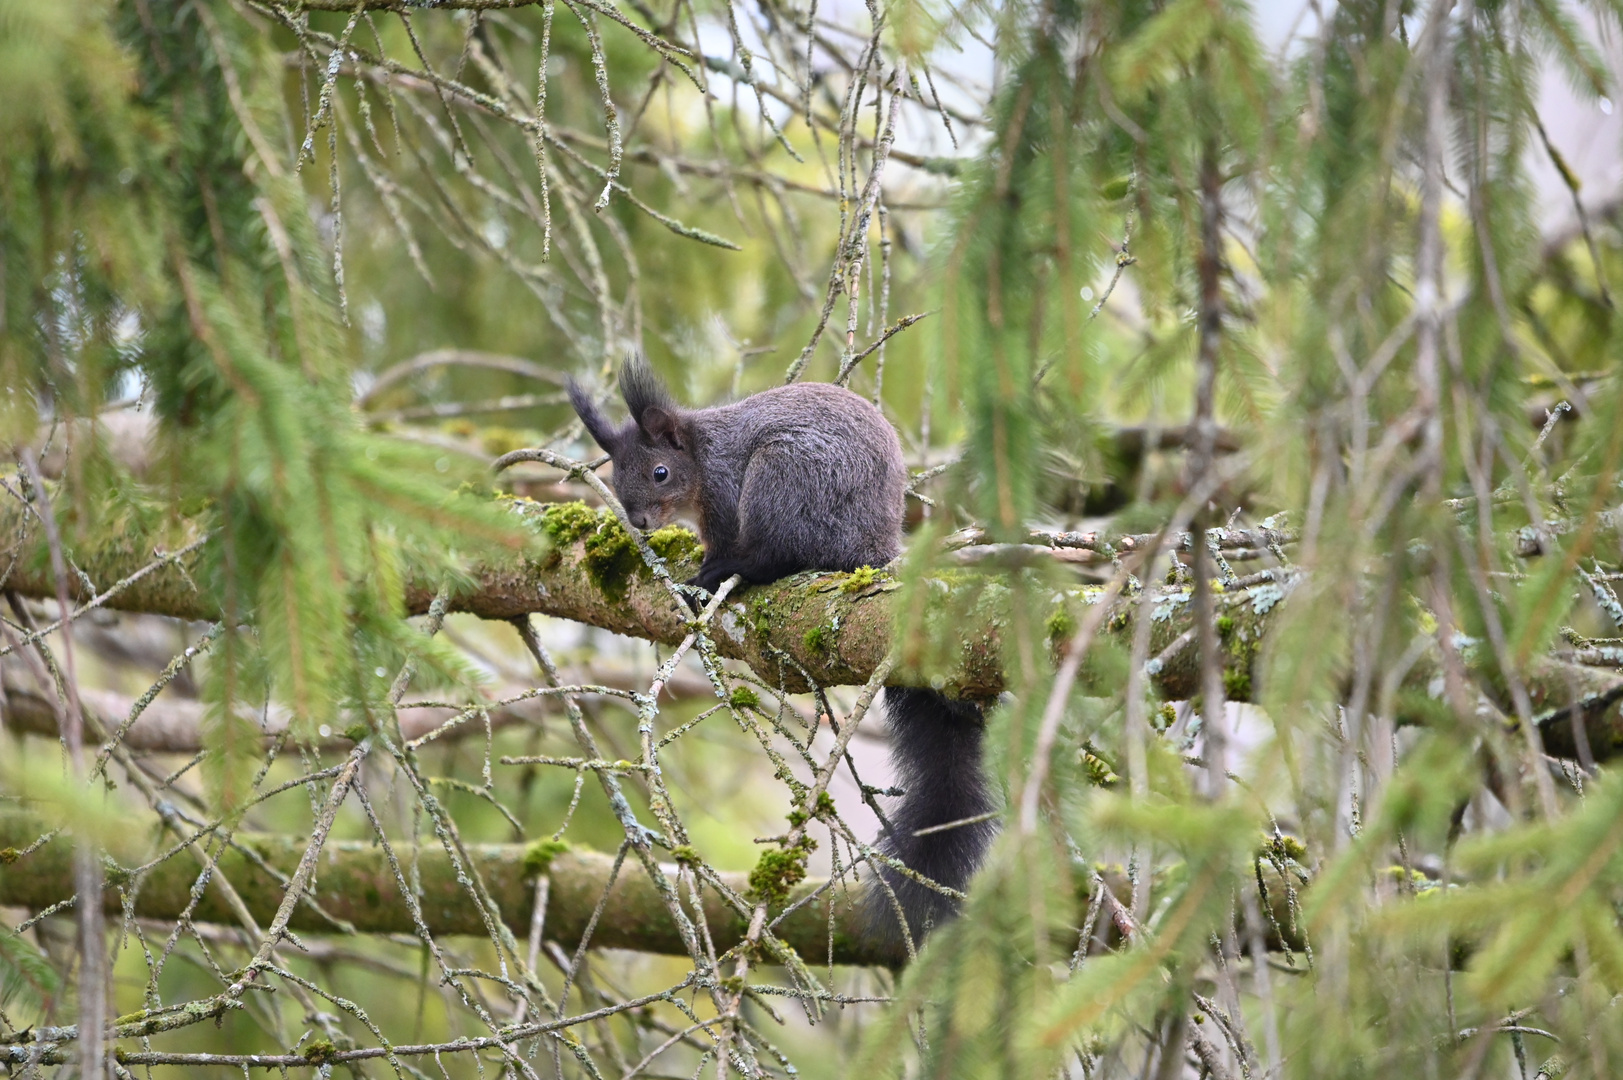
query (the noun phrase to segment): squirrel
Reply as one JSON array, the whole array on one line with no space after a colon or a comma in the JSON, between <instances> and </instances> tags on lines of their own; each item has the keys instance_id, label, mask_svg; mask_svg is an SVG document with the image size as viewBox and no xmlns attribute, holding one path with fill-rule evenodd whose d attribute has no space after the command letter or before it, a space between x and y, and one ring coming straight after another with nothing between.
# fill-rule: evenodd
<instances>
[{"instance_id":1,"label":"squirrel","mask_svg":"<svg viewBox=\"0 0 1623 1080\"><path fill-rule=\"evenodd\" d=\"M731 404L699 409L680 408L644 358L633 354L619 369L619 388L631 418L618 426L607 419L581 385L570 380L569 400L592 437L611 456L611 484L632 526L655 529L679 514L696 518L705 554L691 584L712 593L734 573L746 584L763 584L805 570L852 572L862 566L882 567L900 555L907 476L899 436L877 408L855 393L829 384L793 383L753 394ZM926 688L886 687L884 697L893 766L904 795L890 816L878 850L938 884L961 891L979 866L996 828L985 820L919 835L919 831L988 814L994 802L981 765L985 721L981 705ZM957 907L945 895L881 864L879 871L897 903L881 887L867 889L866 920L870 934L895 947L903 937L896 916L898 903L914 940L954 915Z\"/></svg>"}]
</instances>

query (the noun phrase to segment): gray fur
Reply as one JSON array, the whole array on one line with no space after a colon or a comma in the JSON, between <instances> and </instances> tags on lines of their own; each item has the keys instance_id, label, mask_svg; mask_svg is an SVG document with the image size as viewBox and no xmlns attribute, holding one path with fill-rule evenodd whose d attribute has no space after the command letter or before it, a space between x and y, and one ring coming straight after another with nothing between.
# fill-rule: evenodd
<instances>
[{"instance_id":1,"label":"gray fur","mask_svg":"<svg viewBox=\"0 0 1623 1080\"><path fill-rule=\"evenodd\" d=\"M570 398L588 430L613 460L612 485L633 526L653 529L686 512L697 515L706 553L692 584L711 592L734 573L757 585L808 569L847 571L888 563L900 553L906 471L897 433L872 404L852 392L828 384L796 383L760 392L733 404L701 409L680 408L643 358L632 356L620 370L619 387L632 417L618 427L607 420L579 385L570 382ZM973 702L950 701L934 690L905 688L886 692L896 771L909 790L892 816L894 830L879 843L882 850L944 885L962 890L980 862L994 829L985 823L915 837L914 832L985 813L993 803L981 769L982 712ZM901 905L915 940L955 910L944 897L886 868L880 871ZM899 946L900 931L884 889L869 889L870 932Z\"/></svg>"},{"instance_id":2,"label":"gray fur","mask_svg":"<svg viewBox=\"0 0 1623 1080\"><path fill-rule=\"evenodd\" d=\"M667 388L641 354L633 354L622 366L619 373L619 386L621 394L632 416L639 424L643 421L646 410L651 407L669 409L675 404Z\"/></svg>"},{"instance_id":3,"label":"gray fur","mask_svg":"<svg viewBox=\"0 0 1623 1080\"><path fill-rule=\"evenodd\" d=\"M797 383L764 391L730 405L694 410L679 408L643 360L633 359L620 370L620 387L634 418L617 427L609 423L578 385L571 384L571 399L588 430L613 459L612 485L634 526L654 529L685 512L696 514L706 551L700 570L691 583L712 591L735 572L748 583L764 583L807 568L851 571L862 565L883 566L899 554L906 470L898 437L879 411L861 396L829 384ZM664 466L667 478L657 482L654 469Z\"/></svg>"}]
</instances>

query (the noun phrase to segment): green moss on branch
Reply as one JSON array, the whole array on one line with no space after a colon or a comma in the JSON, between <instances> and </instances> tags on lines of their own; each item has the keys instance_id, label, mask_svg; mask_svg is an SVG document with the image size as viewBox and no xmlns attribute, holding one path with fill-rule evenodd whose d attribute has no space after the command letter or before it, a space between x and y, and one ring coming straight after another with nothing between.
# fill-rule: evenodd
<instances>
[{"instance_id":1,"label":"green moss on branch","mask_svg":"<svg viewBox=\"0 0 1623 1080\"><path fill-rule=\"evenodd\" d=\"M718 612L708 631L720 654L747 663L769 685L804 691L808 677L823 686L864 684L887 655L902 620L910 627L893 683L904 684L927 678L954 694L989 700L1004 689L1004 634L1015 604L1041 604L1035 613L1056 649L1068 641L1102 591L1094 586L1020 591L1001 578L954 567L905 588L884 572L860 569L854 574L810 572L736 591ZM537 613L563 618L670 645L683 641L693 617L643 563L633 542L610 513L578 503L544 504L503 497L536 531L535 550L471 568L453 590L450 608L495 620ZM1596 760L1623 753L1623 714L1618 673L1542 660L1522 673L1553 753L1574 754L1570 723L1561 710L1576 698ZM1231 700L1250 701L1260 690L1263 646L1289 596L1286 585L1269 582L1217 594L1225 689ZM1183 637L1192 625L1192 605L1185 589L1159 596L1150 603L1152 687L1164 700L1187 700L1197 695L1199 648ZM148 573L107 601L110 608L197 620L218 618L219 604L205 589L199 555ZM96 547L72 549L73 561L102 589L151 565L153 550L173 550L194 528L138 524L159 519L139 514L131 528ZM676 581L696 573L702 551L697 536L669 526L650 534L650 543ZM56 595L45 552L35 529L6 586L36 599ZM1127 652L1141 601L1137 595L1117 598L1102 633ZM413 579L407 583L407 610L426 612L440 582ZM19 505L0 502L0 535L22 536ZM1432 670L1424 657L1410 672L1404 685L1423 689ZM1509 711L1509 693L1485 673L1482 688ZM1084 679L1111 680L1117 673L1084 669ZM90 597L77 577L68 585L80 602Z\"/></svg>"}]
</instances>

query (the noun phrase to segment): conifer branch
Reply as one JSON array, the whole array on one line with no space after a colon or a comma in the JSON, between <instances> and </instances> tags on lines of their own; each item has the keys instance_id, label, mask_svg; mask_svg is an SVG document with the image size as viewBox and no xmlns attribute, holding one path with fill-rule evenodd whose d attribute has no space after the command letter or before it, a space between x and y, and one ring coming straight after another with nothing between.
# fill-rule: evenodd
<instances>
[{"instance_id":1,"label":"conifer branch","mask_svg":"<svg viewBox=\"0 0 1623 1080\"><path fill-rule=\"evenodd\" d=\"M537 550L476 566L451 589L448 609L503 621L540 613L663 644L677 646L692 632L691 616L650 573L612 516L577 503L543 505L516 501L514 509L537 527ZM881 570L870 575L811 572L733 593L707 631L720 655L746 663L767 683L795 693L816 686L864 685L887 655L910 596L900 582ZM197 584L201 547L179 560L152 536L133 529L98 547L71 552L84 577L66 584L84 604L92 582L129 579L122 591L101 598L104 607L191 620L218 619L220 606ZM1572 720L1578 717L1596 762L1623 752L1623 677L1616 670L1550 657L1534 661L1523 674L1536 722L1553 757L1577 757ZM1255 701L1275 607L1288 602L1298 578L1276 570L1239 579L1214 599L1222 640L1222 680L1228 700ZM1001 628L1011 596L1007 586L992 577L975 580L985 593L967 622L937 605L950 604L953 590L924 586L924 623L939 614L955 620L946 668L930 670L950 693L986 700L1004 691ZM1146 675L1162 700L1187 700L1199 694L1197 650L1188 648L1194 623L1189 589L1173 586L1144 606L1138 593L1114 599L1104 633L1127 647L1140 610L1152 619ZM1063 641L1105 590L1081 585L1050 596L1044 616L1054 643ZM54 599L57 587L42 549L22 551L6 588L25 597ZM664 529L649 536L655 551L668 560L671 577L681 579L697 568L698 539L683 529ZM423 579L407 583L407 609L416 615L427 611L438 586ZM1425 655L1403 676L1403 687L1424 691L1437 669ZM1505 714L1516 714L1507 692L1483 672L1478 691ZM921 678L917 651L907 651L888 682L905 686ZM20 536L20 506L0 502L0 535ZM1270 539L1273 531L1255 530L1241 540ZM164 564L149 574L137 574L152 561ZM1422 720L1400 712L1398 722ZM1086 536L1108 551L1106 539Z\"/></svg>"},{"instance_id":2,"label":"conifer branch","mask_svg":"<svg viewBox=\"0 0 1623 1080\"><path fill-rule=\"evenodd\" d=\"M550 880L545 916L546 936L572 951L581 940L614 872L615 856L547 841L528 844L467 845L470 859L507 925L522 934L529 926L535 896L534 879L544 871ZM328 839L322 849L321 871L309 903L292 906L286 924L289 930L331 934L335 919L367 934L415 934L418 930L384 849L370 842ZM899 948L864 935L855 891L810 877L791 889L772 932L807 962L894 967L907 960ZM590 945L685 957L689 950L653 882L644 874L618 873L590 938ZM308 843L300 837L239 833L215 867L215 875L231 881L257 922L270 923L283 896L283 880L294 872ZM413 852L401 845L395 851L420 873L419 910L430 933L483 937L487 931L443 847L431 842ZM13 862L0 862L0 905L41 910L73 895L70 840L59 837ZM157 862L142 872L133 907L137 917L171 922L191 903L197 868L180 859ZM751 920L715 888L701 888L705 920L718 954L748 939ZM0 853L13 856L39 838L42 823L26 814L0 813ZM237 917L224 896L210 886L191 913L196 922L233 923ZM1271 863L1263 863L1278 927L1294 925ZM1301 948L1295 931L1268 929L1270 948ZM737 896L749 892L747 873L721 873L717 879ZM1125 895L1130 888L1118 868L1103 878L1114 895ZM1088 904L1094 882L1078 885L1077 921ZM119 889L108 889L104 901L109 912L121 912ZM665 876L675 880L679 867L665 864Z\"/></svg>"}]
</instances>

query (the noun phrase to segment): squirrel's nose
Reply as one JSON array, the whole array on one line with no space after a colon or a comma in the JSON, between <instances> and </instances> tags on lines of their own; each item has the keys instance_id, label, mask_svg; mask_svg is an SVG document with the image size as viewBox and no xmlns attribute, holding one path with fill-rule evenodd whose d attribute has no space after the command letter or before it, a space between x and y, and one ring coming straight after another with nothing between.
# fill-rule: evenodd
<instances>
[{"instance_id":1,"label":"squirrel's nose","mask_svg":"<svg viewBox=\"0 0 1623 1080\"><path fill-rule=\"evenodd\" d=\"M643 512L639 511L628 513L628 517L631 523L640 530L647 528L647 515Z\"/></svg>"}]
</instances>

